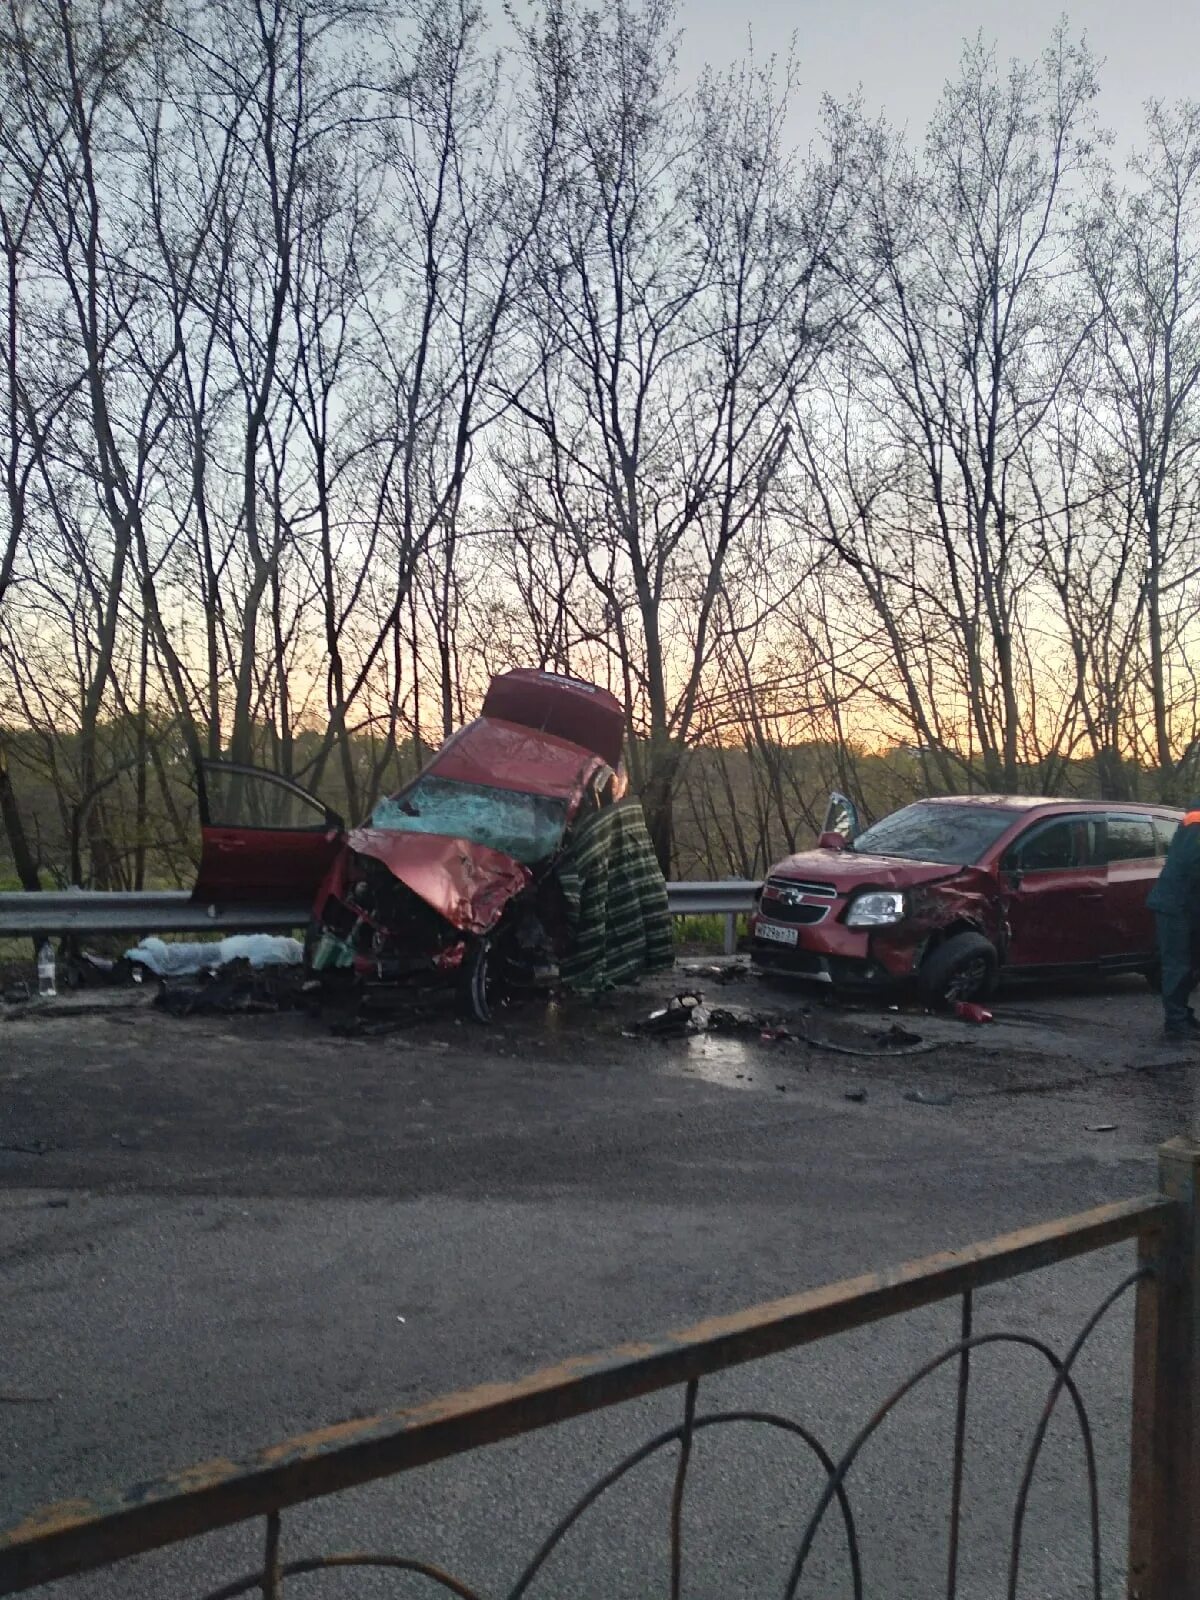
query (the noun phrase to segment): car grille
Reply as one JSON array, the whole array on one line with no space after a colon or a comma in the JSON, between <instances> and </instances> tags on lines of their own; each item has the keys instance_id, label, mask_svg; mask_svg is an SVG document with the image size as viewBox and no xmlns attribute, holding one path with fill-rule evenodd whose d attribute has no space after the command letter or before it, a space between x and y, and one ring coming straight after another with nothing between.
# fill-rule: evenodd
<instances>
[{"instance_id":1,"label":"car grille","mask_svg":"<svg viewBox=\"0 0 1200 1600\"><path fill-rule=\"evenodd\" d=\"M771 920L796 925L811 925L824 921L837 892L833 884L801 881L780 877L769 877L764 888L761 904L762 914Z\"/></svg>"},{"instance_id":2,"label":"car grille","mask_svg":"<svg viewBox=\"0 0 1200 1600\"><path fill-rule=\"evenodd\" d=\"M821 922L827 916L829 907L825 906L804 904L791 904L775 899L764 898L761 908L762 915L769 921L797 925L811 925Z\"/></svg>"},{"instance_id":3,"label":"car grille","mask_svg":"<svg viewBox=\"0 0 1200 1600\"><path fill-rule=\"evenodd\" d=\"M834 900L837 895L837 888L831 883L802 881L780 876L769 876L766 881L769 888L794 890L806 895Z\"/></svg>"}]
</instances>

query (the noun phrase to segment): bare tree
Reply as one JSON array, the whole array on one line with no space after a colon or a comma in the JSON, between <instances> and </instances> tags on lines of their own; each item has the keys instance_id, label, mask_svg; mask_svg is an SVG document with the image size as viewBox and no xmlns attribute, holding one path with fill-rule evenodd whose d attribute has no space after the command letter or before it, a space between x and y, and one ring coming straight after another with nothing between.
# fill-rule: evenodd
<instances>
[{"instance_id":1,"label":"bare tree","mask_svg":"<svg viewBox=\"0 0 1200 1600\"><path fill-rule=\"evenodd\" d=\"M681 100L673 94L673 12L665 0L617 7L604 19L555 0L523 41L542 104L561 108L553 201L541 234L531 311L539 337L537 377L512 392L524 428L508 448L509 478L523 524L567 548L598 603L603 636L591 642L631 709L631 764L661 861L671 860L673 793L700 706L729 555L761 507L785 447L787 407L838 319L830 261L845 227L846 183L838 149L799 175L782 146L788 80L781 91L769 69L739 68Z\"/></svg>"},{"instance_id":2,"label":"bare tree","mask_svg":"<svg viewBox=\"0 0 1200 1600\"><path fill-rule=\"evenodd\" d=\"M1096 85L1092 60L1060 30L1036 67L1014 63L1003 77L982 42L966 48L960 77L948 86L929 130L923 163L864 126L862 143L874 152L856 277L861 313L851 359L835 374L828 401L797 416L797 467L803 520L856 579L862 600L887 643L900 711L921 744L932 749L943 783L959 768L991 787L1018 788L1023 720L1032 683L1023 669L1019 632L1038 579L1021 460L1072 366L1086 332L1060 282L1069 269L1068 193L1072 182L1091 160L1089 109Z\"/></svg>"},{"instance_id":3,"label":"bare tree","mask_svg":"<svg viewBox=\"0 0 1200 1600\"><path fill-rule=\"evenodd\" d=\"M1102 193L1081 230L1081 261L1096 312L1094 339L1101 365L1091 414L1103 440L1109 497L1130 516L1137 543L1133 556L1140 643L1144 646L1152 763L1157 767L1160 798L1175 799L1194 756L1200 734L1194 680L1187 668L1200 567L1196 520L1200 473L1200 173L1200 105L1188 102L1171 108L1156 102L1147 107L1148 147L1131 160L1132 185L1119 193L1111 184Z\"/></svg>"}]
</instances>

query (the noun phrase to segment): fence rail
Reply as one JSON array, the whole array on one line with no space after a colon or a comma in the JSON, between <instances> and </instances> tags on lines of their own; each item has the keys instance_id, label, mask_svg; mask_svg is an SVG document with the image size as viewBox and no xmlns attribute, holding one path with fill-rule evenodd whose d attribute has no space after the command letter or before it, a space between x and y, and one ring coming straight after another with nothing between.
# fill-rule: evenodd
<instances>
[{"instance_id":1,"label":"fence rail","mask_svg":"<svg viewBox=\"0 0 1200 1600\"><path fill-rule=\"evenodd\" d=\"M828 1479L797 1555L788 1594L794 1595L821 1518L836 1502L845 1525L856 1596L862 1593L861 1561L844 1479L858 1452L899 1398L948 1360L959 1364L959 1409L953 1475L950 1595L954 1594L970 1352L1003 1341L1035 1347L1047 1357L1053 1376L1015 1513L1010 1592L1014 1594L1025 1500L1047 1425L1060 1395L1068 1393L1084 1439L1091 1495L1094 1595L1099 1596L1099 1516L1090 1426L1070 1368L1095 1325L1124 1292L1137 1286L1131 1557L1131 1594L1141 1600L1178 1600L1195 1589L1171 1586L1191 1572L1184 1549L1199 1518L1179 1514L1192 1492L1189 1400L1194 1388L1189 1334L1194 1297L1193 1209L1200 1147L1179 1141L1163 1150L1164 1193L1113 1204L697 1324L678 1333L545 1368L515 1383L469 1389L408 1409L335 1424L261 1451L245 1463L210 1462L112 1499L68 1502L45 1508L0 1535L0 1595L10 1594L256 1517L266 1517L264 1568L217 1591L211 1600L256 1591L278 1598L287 1575L331 1566L376 1565L421 1572L452 1593L474 1600L475 1590L437 1568L405 1556L330 1555L283 1562L280 1515L284 1509L672 1387L685 1387L681 1422L620 1462L558 1523L508 1596L517 1600L575 1521L631 1467L666 1446L680 1447L670 1530L672 1596L679 1596L681 1505L693 1438L700 1429L736 1421L786 1428L822 1460ZM698 1413L698 1385L709 1375L956 1296L962 1301L963 1338L931 1360L880 1408L845 1454L836 1460L802 1425L764 1413ZM1136 1237L1139 1266L1115 1286L1062 1357L1031 1335L973 1332L972 1297L977 1290Z\"/></svg>"},{"instance_id":2,"label":"fence rail","mask_svg":"<svg viewBox=\"0 0 1200 1600\"><path fill-rule=\"evenodd\" d=\"M216 931L286 931L306 923L310 909L309 902L280 904L253 903L216 905L197 900L187 890L126 892L71 890L0 893L0 938L46 935L90 936L116 934ZM673 915L720 914L726 918L725 947L731 953L736 916L751 911L759 884L751 879L711 882L672 882L666 887Z\"/></svg>"}]
</instances>

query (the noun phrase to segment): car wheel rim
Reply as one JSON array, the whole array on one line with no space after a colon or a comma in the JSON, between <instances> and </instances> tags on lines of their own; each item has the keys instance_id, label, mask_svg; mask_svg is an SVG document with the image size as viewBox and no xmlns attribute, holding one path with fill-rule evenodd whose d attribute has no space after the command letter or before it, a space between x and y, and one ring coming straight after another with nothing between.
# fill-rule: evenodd
<instances>
[{"instance_id":1,"label":"car wheel rim","mask_svg":"<svg viewBox=\"0 0 1200 1600\"><path fill-rule=\"evenodd\" d=\"M989 966L983 957L978 957L965 965L956 972L946 987L946 998L952 1001L970 999L985 985Z\"/></svg>"}]
</instances>

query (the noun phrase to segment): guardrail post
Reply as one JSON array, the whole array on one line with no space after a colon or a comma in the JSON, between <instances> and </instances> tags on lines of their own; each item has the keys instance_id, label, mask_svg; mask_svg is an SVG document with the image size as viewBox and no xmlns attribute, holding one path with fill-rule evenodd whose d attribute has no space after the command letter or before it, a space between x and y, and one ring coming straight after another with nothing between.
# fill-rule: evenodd
<instances>
[{"instance_id":1,"label":"guardrail post","mask_svg":"<svg viewBox=\"0 0 1200 1600\"><path fill-rule=\"evenodd\" d=\"M733 956L737 950L737 914L733 912L728 912L725 917L724 938L724 954Z\"/></svg>"},{"instance_id":2,"label":"guardrail post","mask_svg":"<svg viewBox=\"0 0 1200 1600\"><path fill-rule=\"evenodd\" d=\"M1194 1600L1200 1593L1200 1202L1200 1143L1189 1136L1173 1139L1159 1148L1160 1188L1176 1205L1174 1220L1139 1238L1139 1264L1154 1273L1138 1285L1135 1325L1132 1413L1128 1600Z\"/></svg>"}]
</instances>

